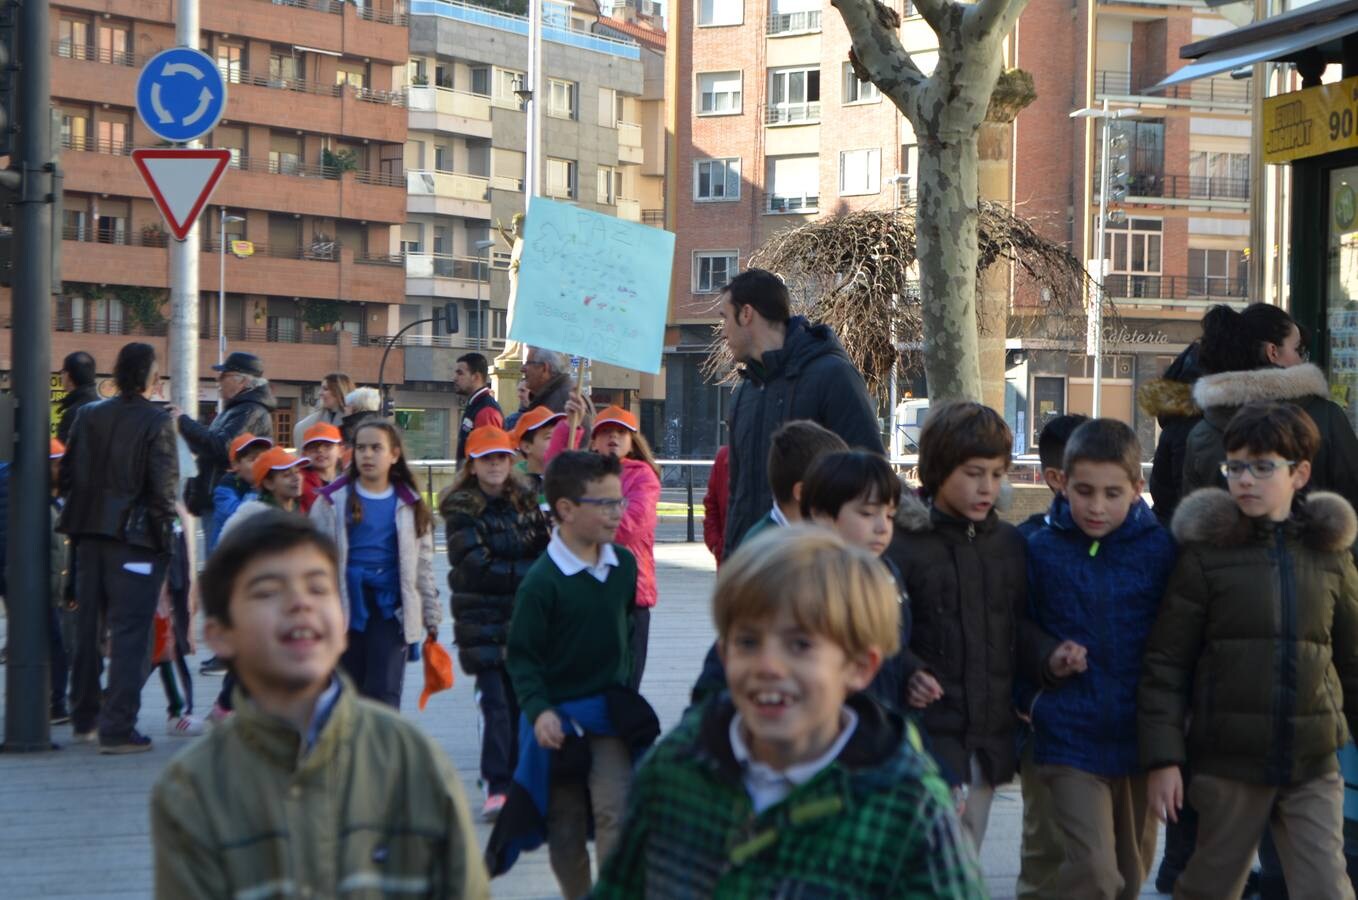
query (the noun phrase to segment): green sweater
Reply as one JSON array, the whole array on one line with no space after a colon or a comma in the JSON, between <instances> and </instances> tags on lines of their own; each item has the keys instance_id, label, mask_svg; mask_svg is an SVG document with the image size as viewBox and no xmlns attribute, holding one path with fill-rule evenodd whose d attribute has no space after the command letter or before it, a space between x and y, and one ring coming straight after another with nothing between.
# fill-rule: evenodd
<instances>
[{"instance_id":1,"label":"green sweater","mask_svg":"<svg viewBox=\"0 0 1358 900\"><path fill-rule=\"evenodd\" d=\"M627 617L634 604L637 576L636 560L628 550L613 544L620 564L611 569L607 582L601 583L585 570L567 577L546 552L529 569L518 589L508 637L506 666L521 709L531 725L542 712L561 702L591 696L613 686L626 685L631 668Z\"/></svg>"}]
</instances>

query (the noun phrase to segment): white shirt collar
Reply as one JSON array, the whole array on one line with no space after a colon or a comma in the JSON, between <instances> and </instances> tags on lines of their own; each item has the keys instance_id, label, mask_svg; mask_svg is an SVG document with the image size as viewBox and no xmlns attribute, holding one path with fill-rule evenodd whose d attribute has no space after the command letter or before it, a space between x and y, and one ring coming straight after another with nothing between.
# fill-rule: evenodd
<instances>
[{"instance_id":1,"label":"white shirt collar","mask_svg":"<svg viewBox=\"0 0 1358 900\"><path fill-rule=\"evenodd\" d=\"M611 542L601 545L598 563L591 565L579 558L566 544L560 536L559 527L554 527L547 551L549 556L563 574L569 577L587 570L590 575L600 582L606 582L611 568L620 564Z\"/></svg>"},{"instance_id":2,"label":"white shirt collar","mask_svg":"<svg viewBox=\"0 0 1358 900\"><path fill-rule=\"evenodd\" d=\"M781 527L789 527L790 523L776 502L772 508L770 515L774 523Z\"/></svg>"},{"instance_id":3,"label":"white shirt collar","mask_svg":"<svg viewBox=\"0 0 1358 900\"><path fill-rule=\"evenodd\" d=\"M742 767L742 779L757 814L782 801L794 788L807 782L836 759L850 740L858 723L858 716L854 710L846 706L841 711L841 732L826 752L813 760L791 766L781 771L754 760L741 732L742 716L737 712L733 717L729 730L729 737L734 758Z\"/></svg>"}]
</instances>

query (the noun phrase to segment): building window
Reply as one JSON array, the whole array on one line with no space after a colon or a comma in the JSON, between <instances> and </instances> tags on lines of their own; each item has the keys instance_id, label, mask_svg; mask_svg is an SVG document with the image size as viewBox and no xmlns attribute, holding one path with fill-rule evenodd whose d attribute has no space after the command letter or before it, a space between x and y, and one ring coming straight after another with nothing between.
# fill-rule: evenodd
<instances>
[{"instance_id":1,"label":"building window","mask_svg":"<svg viewBox=\"0 0 1358 900\"><path fill-rule=\"evenodd\" d=\"M1133 218L1118 226L1107 227L1107 251L1110 273L1105 280L1105 293L1112 298L1158 298L1164 296L1161 276L1162 266L1162 221L1157 219Z\"/></svg>"},{"instance_id":2,"label":"building window","mask_svg":"<svg viewBox=\"0 0 1358 900\"><path fill-rule=\"evenodd\" d=\"M844 195L878 194L880 190L880 149L870 149L841 151L839 163L839 194Z\"/></svg>"},{"instance_id":3,"label":"building window","mask_svg":"<svg viewBox=\"0 0 1358 900\"><path fill-rule=\"evenodd\" d=\"M348 63L340 62L336 71L336 85L350 87L361 92L366 86L367 76L367 67L360 63Z\"/></svg>"},{"instance_id":4,"label":"building window","mask_svg":"<svg viewBox=\"0 0 1358 900\"><path fill-rule=\"evenodd\" d=\"M693 293L716 293L721 291L738 270L738 251L696 251L694 255L693 280Z\"/></svg>"},{"instance_id":5,"label":"building window","mask_svg":"<svg viewBox=\"0 0 1358 900\"><path fill-rule=\"evenodd\" d=\"M75 59L87 59L91 55L92 49L90 24L86 21L62 18L59 23L58 55L64 58Z\"/></svg>"},{"instance_id":6,"label":"building window","mask_svg":"<svg viewBox=\"0 0 1358 900\"><path fill-rule=\"evenodd\" d=\"M846 62L843 65L843 104L871 103L880 101L880 93L878 88L873 82L860 80L854 72L850 63Z\"/></svg>"},{"instance_id":7,"label":"building window","mask_svg":"<svg viewBox=\"0 0 1358 900\"><path fill-rule=\"evenodd\" d=\"M244 70L244 48L241 46L223 43L219 43L216 51L217 65L224 80L233 84L240 83Z\"/></svg>"},{"instance_id":8,"label":"building window","mask_svg":"<svg viewBox=\"0 0 1358 900\"><path fill-rule=\"evenodd\" d=\"M577 195L576 184L576 161L548 157L546 161L546 194L552 197L568 199L575 199Z\"/></svg>"},{"instance_id":9,"label":"building window","mask_svg":"<svg viewBox=\"0 0 1358 900\"><path fill-rule=\"evenodd\" d=\"M1190 197L1196 198L1245 200L1249 199L1250 154L1240 152L1190 151L1189 163Z\"/></svg>"},{"instance_id":10,"label":"building window","mask_svg":"<svg viewBox=\"0 0 1358 900\"><path fill-rule=\"evenodd\" d=\"M737 71L699 74L698 80L700 99L699 114L713 115L724 114L740 114L742 107L741 84L741 74Z\"/></svg>"},{"instance_id":11,"label":"building window","mask_svg":"<svg viewBox=\"0 0 1358 900\"><path fill-rule=\"evenodd\" d=\"M615 128L621 120L620 110L621 98L615 90L606 88L599 88L599 123L600 127Z\"/></svg>"},{"instance_id":12,"label":"building window","mask_svg":"<svg viewBox=\"0 0 1358 900\"><path fill-rule=\"evenodd\" d=\"M125 25L114 25L101 23L98 29L98 61L115 65L130 66L134 65L134 54L130 51L129 30Z\"/></svg>"},{"instance_id":13,"label":"building window","mask_svg":"<svg viewBox=\"0 0 1358 900\"><path fill-rule=\"evenodd\" d=\"M506 336L506 310L490 308L487 302L480 303L473 301L467 303L466 311L467 319L467 338L474 340L487 340L486 325L490 328L489 340L503 341Z\"/></svg>"},{"instance_id":14,"label":"building window","mask_svg":"<svg viewBox=\"0 0 1358 900\"><path fill-rule=\"evenodd\" d=\"M766 30L766 35L794 34L821 31L821 3L817 0L776 0L770 4Z\"/></svg>"},{"instance_id":15,"label":"building window","mask_svg":"<svg viewBox=\"0 0 1358 900\"><path fill-rule=\"evenodd\" d=\"M416 222L406 222L401 227L401 249L403 254L412 255L419 255L423 253L423 224Z\"/></svg>"},{"instance_id":16,"label":"building window","mask_svg":"<svg viewBox=\"0 0 1358 900\"><path fill-rule=\"evenodd\" d=\"M1204 249L1190 248L1188 252L1188 282L1187 293L1189 297L1242 298L1247 297L1247 259L1241 251L1222 249Z\"/></svg>"},{"instance_id":17,"label":"building window","mask_svg":"<svg viewBox=\"0 0 1358 900\"><path fill-rule=\"evenodd\" d=\"M743 4L742 0L697 0L698 6L698 26L722 26L743 24Z\"/></svg>"},{"instance_id":18,"label":"building window","mask_svg":"<svg viewBox=\"0 0 1358 900\"><path fill-rule=\"evenodd\" d=\"M408 72L410 84L416 86L424 86L428 84L427 61L423 58L410 58L408 66Z\"/></svg>"},{"instance_id":19,"label":"building window","mask_svg":"<svg viewBox=\"0 0 1358 900\"><path fill-rule=\"evenodd\" d=\"M302 80L300 74L301 70L300 61L297 57L288 53L275 52L270 55L269 87L289 89L291 84Z\"/></svg>"},{"instance_id":20,"label":"building window","mask_svg":"<svg viewBox=\"0 0 1358 900\"><path fill-rule=\"evenodd\" d=\"M801 68L773 70L770 74L769 101L766 120L769 124L812 123L820 120L820 89L819 68Z\"/></svg>"},{"instance_id":21,"label":"building window","mask_svg":"<svg viewBox=\"0 0 1358 900\"><path fill-rule=\"evenodd\" d=\"M491 68L487 66L474 66L469 69L470 77L470 92L482 96L491 96Z\"/></svg>"},{"instance_id":22,"label":"building window","mask_svg":"<svg viewBox=\"0 0 1358 900\"><path fill-rule=\"evenodd\" d=\"M549 79L547 112L549 116L566 119L578 119L577 95L578 87L575 82L553 79Z\"/></svg>"},{"instance_id":23,"label":"building window","mask_svg":"<svg viewBox=\"0 0 1358 900\"><path fill-rule=\"evenodd\" d=\"M734 201L740 199L740 160L736 158L726 159L700 160L695 162L694 179L694 200L699 201Z\"/></svg>"},{"instance_id":24,"label":"building window","mask_svg":"<svg viewBox=\"0 0 1358 900\"><path fill-rule=\"evenodd\" d=\"M803 213L814 212L818 209L819 179L819 157L815 155L807 156L781 157L770 158L767 185L768 196L767 211L771 213Z\"/></svg>"},{"instance_id":25,"label":"building window","mask_svg":"<svg viewBox=\"0 0 1358 900\"><path fill-rule=\"evenodd\" d=\"M517 95L516 91L523 90L526 74L513 70L497 68L494 71L494 89L493 98L495 102L513 109L524 109L525 101Z\"/></svg>"},{"instance_id":26,"label":"building window","mask_svg":"<svg viewBox=\"0 0 1358 900\"><path fill-rule=\"evenodd\" d=\"M61 139L63 148L71 150L80 151L91 149L89 145L89 118L87 113L62 110Z\"/></svg>"},{"instance_id":27,"label":"building window","mask_svg":"<svg viewBox=\"0 0 1358 900\"><path fill-rule=\"evenodd\" d=\"M604 205L615 205L621 193L622 179L622 174L620 170L613 167L601 165L597 170L597 203Z\"/></svg>"},{"instance_id":28,"label":"building window","mask_svg":"<svg viewBox=\"0 0 1358 900\"><path fill-rule=\"evenodd\" d=\"M113 155L123 155L132 148L129 142L130 129L130 121L106 118L102 118L97 123L98 152Z\"/></svg>"}]
</instances>

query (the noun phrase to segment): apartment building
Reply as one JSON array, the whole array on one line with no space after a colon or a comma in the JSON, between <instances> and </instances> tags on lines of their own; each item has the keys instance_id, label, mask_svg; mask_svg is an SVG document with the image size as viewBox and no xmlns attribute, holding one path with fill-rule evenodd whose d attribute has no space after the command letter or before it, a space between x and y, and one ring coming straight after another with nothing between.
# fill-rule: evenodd
<instances>
[{"instance_id":1,"label":"apartment building","mask_svg":"<svg viewBox=\"0 0 1358 900\"><path fill-rule=\"evenodd\" d=\"M710 457L724 440L725 390L706 383L700 368L714 335L714 303L723 285L773 233L825 216L869 208L892 209L894 193L909 171L913 144L908 123L874 85L857 80L847 62L851 42L837 10L819 0L700 0L670 7L671 62L676 150L669 171L677 245L666 359L665 430L660 442L667 456ZM923 40L928 27L917 21L905 24L910 40Z\"/></svg>"},{"instance_id":2,"label":"apartment building","mask_svg":"<svg viewBox=\"0 0 1358 900\"><path fill-rule=\"evenodd\" d=\"M402 324L427 318L450 301L459 305L459 332L451 335L433 322L414 328L405 342L404 383L397 395L398 411L423 422L430 437L441 433L443 450L457 423L459 399L452 393L451 376L459 351L478 350L492 359L503 350L507 334L508 262L511 248L498 232L525 208L526 124L524 101L528 19L457 0L418 0L412 2L409 59L404 75L409 91L409 131L404 153L408 192L400 242L406 277ZM543 194L630 221L663 223L663 162L655 163L651 148L663 149L663 37L643 26L600 19L598 8L545 0L543 36ZM597 398L630 403L654 391L654 380L626 370L596 364L592 380ZM508 410L516 408L513 383L499 393Z\"/></svg>"},{"instance_id":3,"label":"apartment building","mask_svg":"<svg viewBox=\"0 0 1358 900\"><path fill-rule=\"evenodd\" d=\"M407 65L407 20L386 0L358 5L327 0L237 0L201 5L201 48L217 60L230 86L225 116L203 144L232 150L232 163L200 223L200 372L216 362L218 329L224 328L229 349L258 354L280 400L274 427L285 436L315 400L317 382L327 371L344 370L361 383L376 384L382 353L380 338L396 329L405 274L391 259L407 207L402 159L408 112L395 74ZM135 82L145 60L174 43L174 0L58 0L51 9L52 101L59 114L65 176L62 217L64 293L55 300L52 365L77 348L94 354L101 373L110 373L118 348L130 339L149 340L167 356L169 262L163 221L128 156L132 148L159 145L134 113ZM225 317L217 314L222 239L241 254L225 254ZM205 377L199 388L204 416L215 408L216 383ZM9 369L9 339L0 337L0 369ZM398 373L403 363L399 349L386 365Z\"/></svg>"},{"instance_id":4,"label":"apartment building","mask_svg":"<svg viewBox=\"0 0 1358 900\"><path fill-rule=\"evenodd\" d=\"M1154 444L1156 423L1135 406L1138 386L1162 373L1172 358L1198 335L1201 315L1215 302L1244 303L1253 294L1246 278L1249 251L1251 81L1220 76L1152 94L1147 89L1181 65L1180 46L1234 27L1204 4L1187 0L1149 0L1068 5L1057 0L1034 0L1021 18L1017 39L1017 64L1033 74L1039 99L1018 117L1016 144L1016 199L1019 211L1052 239L1065 243L1084 260L1098 257L1096 238L1103 130L1097 121L1067 118L1072 110L1108 104L1123 116L1110 123L1110 175L1118 184L1110 191L1105 256L1108 261L1107 295L1118 316L1104 328L1103 413L1135 424L1147 453ZM1034 298L1018 296L1016 308L1009 353L1010 421L1030 449L1045 419L1066 412L1089 413L1092 403L1092 358L1086 355L1084 341L1052 340L1022 318L1033 313Z\"/></svg>"}]
</instances>

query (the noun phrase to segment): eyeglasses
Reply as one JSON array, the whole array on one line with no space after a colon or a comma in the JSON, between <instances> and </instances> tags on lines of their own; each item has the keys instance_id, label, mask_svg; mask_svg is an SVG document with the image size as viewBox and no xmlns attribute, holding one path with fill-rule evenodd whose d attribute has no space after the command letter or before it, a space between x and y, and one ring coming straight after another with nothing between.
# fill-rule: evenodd
<instances>
[{"instance_id":1,"label":"eyeglasses","mask_svg":"<svg viewBox=\"0 0 1358 900\"><path fill-rule=\"evenodd\" d=\"M1291 467L1297 464L1293 461L1286 461L1278 462L1270 460L1250 461L1233 460L1220 464L1220 471L1223 476L1230 479L1238 479L1242 477L1247 469L1255 478L1263 480L1271 478L1280 467Z\"/></svg>"},{"instance_id":2,"label":"eyeglasses","mask_svg":"<svg viewBox=\"0 0 1358 900\"><path fill-rule=\"evenodd\" d=\"M610 498L579 497L572 498L572 502L598 507L610 512L625 512L629 501L625 498Z\"/></svg>"}]
</instances>

